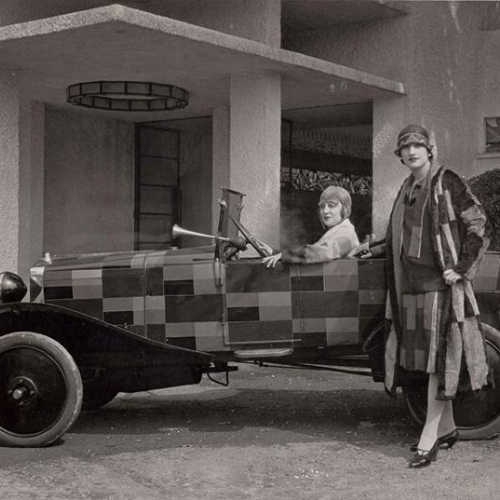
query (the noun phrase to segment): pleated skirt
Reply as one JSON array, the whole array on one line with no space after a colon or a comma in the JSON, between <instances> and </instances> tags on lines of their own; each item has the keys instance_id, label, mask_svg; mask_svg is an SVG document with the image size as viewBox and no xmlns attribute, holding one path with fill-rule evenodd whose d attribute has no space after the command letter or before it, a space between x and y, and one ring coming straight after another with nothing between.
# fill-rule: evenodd
<instances>
[{"instance_id":1,"label":"pleated skirt","mask_svg":"<svg viewBox=\"0 0 500 500\"><path fill-rule=\"evenodd\" d=\"M409 371L418 371L430 373L436 373L436 356L438 344L439 329L443 327L442 321L446 291L434 291L432 292L411 294L405 293L402 297L402 324L403 332L401 341L400 366Z\"/></svg>"}]
</instances>

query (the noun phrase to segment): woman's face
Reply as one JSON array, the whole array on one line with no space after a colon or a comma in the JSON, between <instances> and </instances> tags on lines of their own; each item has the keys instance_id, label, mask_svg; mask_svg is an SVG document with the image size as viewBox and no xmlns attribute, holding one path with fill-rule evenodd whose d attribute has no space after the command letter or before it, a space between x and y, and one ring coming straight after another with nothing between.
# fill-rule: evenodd
<instances>
[{"instance_id":1,"label":"woman's face","mask_svg":"<svg viewBox=\"0 0 500 500\"><path fill-rule=\"evenodd\" d=\"M424 145L418 144L410 144L407 146L402 148L400 151L401 158L406 166L412 171L417 170L425 166L429 163L429 154L427 149Z\"/></svg>"},{"instance_id":2,"label":"woman's face","mask_svg":"<svg viewBox=\"0 0 500 500\"><path fill-rule=\"evenodd\" d=\"M330 229L338 224L342 221L342 205L340 201L335 199L319 204L319 212L321 220L326 228Z\"/></svg>"}]
</instances>

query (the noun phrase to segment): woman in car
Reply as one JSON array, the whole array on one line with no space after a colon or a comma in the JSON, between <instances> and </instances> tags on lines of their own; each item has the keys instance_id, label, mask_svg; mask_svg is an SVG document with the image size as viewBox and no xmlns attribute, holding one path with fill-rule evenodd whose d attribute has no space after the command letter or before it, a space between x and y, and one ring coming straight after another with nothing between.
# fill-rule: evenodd
<instances>
[{"instance_id":1,"label":"woman in car","mask_svg":"<svg viewBox=\"0 0 500 500\"><path fill-rule=\"evenodd\" d=\"M352 204L350 195L344 188L337 186L329 186L322 192L318 204L319 217L323 227L326 231L316 243L301 246L294 249L284 250L264 258L263 261L268 268L273 267L280 261L291 264L305 264L326 262L340 258L347 257L351 251L360 244L354 228L349 219Z\"/></svg>"}]
</instances>

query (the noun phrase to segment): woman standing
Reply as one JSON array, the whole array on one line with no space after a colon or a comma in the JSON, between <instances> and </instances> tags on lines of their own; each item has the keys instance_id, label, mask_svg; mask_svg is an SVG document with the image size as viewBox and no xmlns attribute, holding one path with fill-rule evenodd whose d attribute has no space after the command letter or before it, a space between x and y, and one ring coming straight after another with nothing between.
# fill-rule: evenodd
<instances>
[{"instance_id":1,"label":"woman standing","mask_svg":"<svg viewBox=\"0 0 500 500\"><path fill-rule=\"evenodd\" d=\"M360 244L354 228L349 219L352 204L350 195L344 188L337 186L329 186L322 192L318 204L319 216L323 227L326 231L322 237L315 243L288 250L283 250L263 259L267 267L274 267L279 260L291 264L302 264L326 262L340 258L347 257L351 251ZM272 249L269 248L271 254Z\"/></svg>"},{"instance_id":2,"label":"woman standing","mask_svg":"<svg viewBox=\"0 0 500 500\"><path fill-rule=\"evenodd\" d=\"M452 401L455 397L462 374L467 374L469 389L478 390L487 385L488 369L477 305L472 288L471 281L488 244L484 234L486 219L482 207L463 179L453 172L434 161L433 150L427 130L419 125L409 125L400 132L395 153L410 173L402 185L393 206L384 247L387 253L389 288L386 317L390 320L385 351L386 389L393 394L401 380L418 372L429 374L426 421L409 468L425 467L436 459L439 447L446 444L450 449L459 439L453 416ZM375 247L366 256L379 254L382 247Z\"/></svg>"}]
</instances>

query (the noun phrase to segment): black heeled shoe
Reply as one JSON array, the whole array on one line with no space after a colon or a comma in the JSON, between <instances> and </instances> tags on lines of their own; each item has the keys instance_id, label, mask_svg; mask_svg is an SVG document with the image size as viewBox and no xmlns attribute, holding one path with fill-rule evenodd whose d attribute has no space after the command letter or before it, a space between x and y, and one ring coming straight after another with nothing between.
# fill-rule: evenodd
<instances>
[{"instance_id":1,"label":"black heeled shoe","mask_svg":"<svg viewBox=\"0 0 500 500\"><path fill-rule=\"evenodd\" d=\"M438 438L439 447L441 448L450 450L459 440L460 438L459 434L458 429L454 429L454 430L447 434ZM410 446L410 451L415 452L418 450L418 441Z\"/></svg>"},{"instance_id":2,"label":"black heeled shoe","mask_svg":"<svg viewBox=\"0 0 500 500\"><path fill-rule=\"evenodd\" d=\"M431 464L431 462L436 461L437 457L437 453L439 449L439 440L436 440L433 446L429 451L425 451L418 449L413 457L408 464L409 468L420 468L425 467Z\"/></svg>"},{"instance_id":3,"label":"black heeled shoe","mask_svg":"<svg viewBox=\"0 0 500 500\"><path fill-rule=\"evenodd\" d=\"M438 439L440 447L444 447L442 446L447 444L446 449L452 449L453 446L459 441L460 437L459 433L457 429L454 429L454 430L447 434L439 438Z\"/></svg>"}]
</instances>

